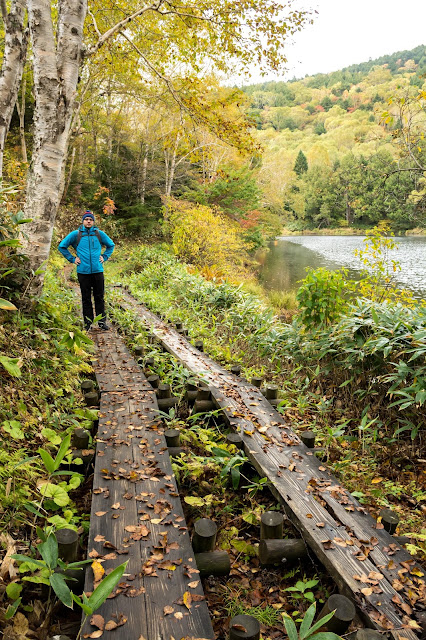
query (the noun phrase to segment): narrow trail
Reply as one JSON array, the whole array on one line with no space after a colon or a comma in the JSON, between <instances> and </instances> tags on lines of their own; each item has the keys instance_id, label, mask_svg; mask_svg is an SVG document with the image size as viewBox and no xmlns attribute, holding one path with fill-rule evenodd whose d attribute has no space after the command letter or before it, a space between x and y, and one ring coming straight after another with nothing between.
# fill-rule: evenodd
<instances>
[{"instance_id":1,"label":"narrow trail","mask_svg":"<svg viewBox=\"0 0 426 640\"><path fill-rule=\"evenodd\" d=\"M352 599L367 626L387 631L395 638L413 640L417 639L415 612L424 610L426 587L423 570L396 541L339 482L291 430L280 414L275 411L257 388L222 368L205 354L200 352L172 327L161 320L126 292L121 290L121 306L145 324L156 337L162 346L209 386L216 405L221 408L228 424L242 436L246 455L261 475L268 478L273 492L304 539L336 582L341 593Z\"/></svg>"},{"instance_id":2,"label":"narrow trail","mask_svg":"<svg viewBox=\"0 0 426 640\"><path fill-rule=\"evenodd\" d=\"M105 624L104 633L112 630L115 640L155 640L186 639L211 640L215 637L191 545L158 411L155 393L116 331L91 333L97 348L93 364L101 394L88 550L93 566L86 573L85 592L90 592L106 573L127 560L127 568L117 588L96 613L93 626L87 620L81 637L99 637L100 626Z\"/></svg>"}]
</instances>

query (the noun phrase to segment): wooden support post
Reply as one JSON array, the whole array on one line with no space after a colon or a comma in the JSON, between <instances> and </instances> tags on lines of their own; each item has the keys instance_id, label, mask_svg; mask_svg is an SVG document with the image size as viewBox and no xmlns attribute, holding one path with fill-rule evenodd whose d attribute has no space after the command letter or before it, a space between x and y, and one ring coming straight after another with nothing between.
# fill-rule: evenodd
<instances>
[{"instance_id":1,"label":"wooden support post","mask_svg":"<svg viewBox=\"0 0 426 640\"><path fill-rule=\"evenodd\" d=\"M304 557L307 555L307 549L305 543L302 539L261 539L259 546L259 558L262 565L269 565L279 563L292 562Z\"/></svg>"},{"instance_id":2,"label":"wooden support post","mask_svg":"<svg viewBox=\"0 0 426 640\"><path fill-rule=\"evenodd\" d=\"M381 510L379 514L381 518L381 521L383 525L385 530L392 535L396 530L399 523L399 517L393 510L386 508Z\"/></svg>"},{"instance_id":3,"label":"wooden support post","mask_svg":"<svg viewBox=\"0 0 426 640\"><path fill-rule=\"evenodd\" d=\"M260 624L258 620L252 616L244 614L233 617L230 623L230 629L229 640L259 640L260 636Z\"/></svg>"},{"instance_id":4,"label":"wooden support post","mask_svg":"<svg viewBox=\"0 0 426 640\"><path fill-rule=\"evenodd\" d=\"M260 389L264 378L256 376L254 377L252 377L251 382L252 385Z\"/></svg>"},{"instance_id":5,"label":"wooden support post","mask_svg":"<svg viewBox=\"0 0 426 640\"><path fill-rule=\"evenodd\" d=\"M261 517L260 534L260 539L273 539L277 540L282 539L283 535L283 517L282 513L275 511L268 511L263 513Z\"/></svg>"},{"instance_id":6,"label":"wooden support post","mask_svg":"<svg viewBox=\"0 0 426 640\"><path fill-rule=\"evenodd\" d=\"M144 364L144 373L147 377L151 375L153 373L152 369L155 365L155 361L154 357L149 357L145 359Z\"/></svg>"},{"instance_id":7,"label":"wooden support post","mask_svg":"<svg viewBox=\"0 0 426 640\"><path fill-rule=\"evenodd\" d=\"M178 457L183 453L185 453L184 449L181 447L168 447L168 453L170 457Z\"/></svg>"},{"instance_id":8,"label":"wooden support post","mask_svg":"<svg viewBox=\"0 0 426 640\"><path fill-rule=\"evenodd\" d=\"M352 601L345 596L338 594L333 594L326 602L318 617L318 620L335 610L334 616L323 626L325 630L341 635L345 633L349 627L356 614L355 606Z\"/></svg>"},{"instance_id":9,"label":"wooden support post","mask_svg":"<svg viewBox=\"0 0 426 640\"><path fill-rule=\"evenodd\" d=\"M72 445L78 449L87 449L89 445L90 433L86 430L82 428L78 428L73 431L72 437Z\"/></svg>"},{"instance_id":10,"label":"wooden support post","mask_svg":"<svg viewBox=\"0 0 426 640\"><path fill-rule=\"evenodd\" d=\"M81 383L81 390L83 394L83 395L87 393L92 391L94 388L94 383L92 380L86 379L88 380L83 380Z\"/></svg>"},{"instance_id":11,"label":"wooden support post","mask_svg":"<svg viewBox=\"0 0 426 640\"><path fill-rule=\"evenodd\" d=\"M156 374L154 374L147 377L147 380L153 389L158 389L160 383L160 379L158 375Z\"/></svg>"},{"instance_id":12,"label":"wooden support post","mask_svg":"<svg viewBox=\"0 0 426 640\"><path fill-rule=\"evenodd\" d=\"M79 537L77 532L72 529L63 528L56 531L55 533L58 545L58 555L61 560L67 563L77 562L78 544Z\"/></svg>"},{"instance_id":13,"label":"wooden support post","mask_svg":"<svg viewBox=\"0 0 426 640\"><path fill-rule=\"evenodd\" d=\"M194 414L199 413L206 413L211 411L215 409L215 405L212 401L208 400L196 400L193 407L193 412Z\"/></svg>"},{"instance_id":14,"label":"wooden support post","mask_svg":"<svg viewBox=\"0 0 426 640\"><path fill-rule=\"evenodd\" d=\"M306 430L307 431L303 431L300 435L301 440L307 447L311 449L315 447L315 435L312 431Z\"/></svg>"},{"instance_id":15,"label":"wooden support post","mask_svg":"<svg viewBox=\"0 0 426 640\"><path fill-rule=\"evenodd\" d=\"M202 578L207 577L211 575L216 576L222 576L229 575L230 569L230 559L228 553L224 551L215 550L217 551L203 552L205 553L194 554L196 564Z\"/></svg>"},{"instance_id":16,"label":"wooden support post","mask_svg":"<svg viewBox=\"0 0 426 640\"><path fill-rule=\"evenodd\" d=\"M195 553L201 553L213 551L216 543L217 527L215 522L207 518L203 518L196 521L194 525L194 531L192 539L192 546Z\"/></svg>"},{"instance_id":17,"label":"wooden support post","mask_svg":"<svg viewBox=\"0 0 426 640\"><path fill-rule=\"evenodd\" d=\"M165 438L167 446L168 447L179 447L180 441L180 431L177 429L167 429L164 433Z\"/></svg>"},{"instance_id":18,"label":"wooden support post","mask_svg":"<svg viewBox=\"0 0 426 640\"><path fill-rule=\"evenodd\" d=\"M266 399L270 400L274 400L278 399L278 386L273 384L267 384L265 388L265 395Z\"/></svg>"},{"instance_id":19,"label":"wooden support post","mask_svg":"<svg viewBox=\"0 0 426 640\"><path fill-rule=\"evenodd\" d=\"M72 460L78 459L82 459L83 463L82 465L72 464L72 470L78 473L84 474L87 469L92 461L94 457L94 450L88 449L75 449L72 453Z\"/></svg>"},{"instance_id":20,"label":"wooden support post","mask_svg":"<svg viewBox=\"0 0 426 640\"><path fill-rule=\"evenodd\" d=\"M136 355L136 356L141 357L144 355L145 350L143 345L138 345L134 347L134 351Z\"/></svg>"},{"instance_id":21,"label":"wooden support post","mask_svg":"<svg viewBox=\"0 0 426 640\"><path fill-rule=\"evenodd\" d=\"M159 399L162 399L171 398L171 391L170 384L159 384L158 389L158 395Z\"/></svg>"},{"instance_id":22,"label":"wooden support post","mask_svg":"<svg viewBox=\"0 0 426 640\"><path fill-rule=\"evenodd\" d=\"M202 401L211 400L211 392L209 388L207 387L201 387L198 389L197 398L195 398L199 401Z\"/></svg>"},{"instance_id":23,"label":"wooden support post","mask_svg":"<svg viewBox=\"0 0 426 640\"><path fill-rule=\"evenodd\" d=\"M198 382L193 380L188 380L186 384L186 391L185 398L191 407L193 405L197 397L198 393Z\"/></svg>"},{"instance_id":24,"label":"wooden support post","mask_svg":"<svg viewBox=\"0 0 426 640\"><path fill-rule=\"evenodd\" d=\"M241 366L239 365L232 365L231 368L231 373L237 376L240 376L241 372Z\"/></svg>"},{"instance_id":25,"label":"wooden support post","mask_svg":"<svg viewBox=\"0 0 426 640\"><path fill-rule=\"evenodd\" d=\"M234 433L229 433L226 438L226 442L229 444L234 444L237 448L243 450L244 446L243 440L240 434Z\"/></svg>"},{"instance_id":26,"label":"wooden support post","mask_svg":"<svg viewBox=\"0 0 426 640\"><path fill-rule=\"evenodd\" d=\"M177 330L181 330L183 327L183 322L179 319L177 319L174 324L175 324L176 331Z\"/></svg>"},{"instance_id":27,"label":"wooden support post","mask_svg":"<svg viewBox=\"0 0 426 640\"><path fill-rule=\"evenodd\" d=\"M204 348L203 341L201 340L196 340L194 344L195 348L199 350L200 352L204 352Z\"/></svg>"},{"instance_id":28,"label":"wooden support post","mask_svg":"<svg viewBox=\"0 0 426 640\"><path fill-rule=\"evenodd\" d=\"M179 398L177 397L171 397L169 398L159 398L157 399L158 407L160 411L167 412L170 408L174 408L179 402Z\"/></svg>"},{"instance_id":29,"label":"wooden support post","mask_svg":"<svg viewBox=\"0 0 426 640\"><path fill-rule=\"evenodd\" d=\"M87 407L98 406L99 406L99 395L96 391L92 391L90 392L85 394L84 397L85 402Z\"/></svg>"}]
</instances>

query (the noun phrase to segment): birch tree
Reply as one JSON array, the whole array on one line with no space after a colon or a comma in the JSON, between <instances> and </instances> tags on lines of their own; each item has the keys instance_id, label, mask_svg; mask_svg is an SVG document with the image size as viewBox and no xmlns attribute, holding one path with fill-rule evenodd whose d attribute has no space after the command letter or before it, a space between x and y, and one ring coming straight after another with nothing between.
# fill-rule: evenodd
<instances>
[{"instance_id":1,"label":"birch tree","mask_svg":"<svg viewBox=\"0 0 426 640\"><path fill-rule=\"evenodd\" d=\"M0 73L0 180L2 176L5 143L17 97L25 63L28 38L28 31L25 27L26 0L12 0L10 11L7 10L6 0L0 0L1 15L3 20L5 32L3 58Z\"/></svg>"}]
</instances>

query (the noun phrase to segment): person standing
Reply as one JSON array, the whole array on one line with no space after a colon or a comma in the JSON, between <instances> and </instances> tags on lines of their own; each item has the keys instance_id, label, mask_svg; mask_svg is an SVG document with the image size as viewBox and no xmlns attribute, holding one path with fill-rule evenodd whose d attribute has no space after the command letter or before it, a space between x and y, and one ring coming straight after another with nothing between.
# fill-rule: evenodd
<instances>
[{"instance_id":1,"label":"person standing","mask_svg":"<svg viewBox=\"0 0 426 640\"><path fill-rule=\"evenodd\" d=\"M103 330L109 329L106 322L104 292L104 264L110 257L114 249L114 243L107 234L95 227L95 218L93 213L87 209L82 218L82 224L79 229L71 232L60 243L58 249L69 262L77 264L77 275L81 292L84 324L86 331L90 329L94 319L92 300L92 291L93 295L96 316L100 316L99 327ZM71 246L75 249L76 257L68 250ZM102 246L106 248L102 254Z\"/></svg>"}]
</instances>

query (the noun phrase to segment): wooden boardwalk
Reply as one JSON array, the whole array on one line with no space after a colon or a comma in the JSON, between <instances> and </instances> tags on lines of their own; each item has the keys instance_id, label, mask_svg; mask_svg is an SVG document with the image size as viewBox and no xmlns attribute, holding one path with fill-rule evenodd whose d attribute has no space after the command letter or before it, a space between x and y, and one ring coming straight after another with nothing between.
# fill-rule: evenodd
<instances>
[{"instance_id":1,"label":"wooden boardwalk","mask_svg":"<svg viewBox=\"0 0 426 640\"><path fill-rule=\"evenodd\" d=\"M160 340L165 349L181 361L188 369L208 383L217 405L223 408L224 415L230 426L241 434L246 454L261 476L269 478L274 495L281 501L288 516L296 526L308 544L336 582L340 591L354 601L366 625L381 630L387 630L396 638L411 640L418 638L415 617L416 610L421 610L426 604L426 589L423 571L406 551L379 525L300 440L291 430L281 415L272 408L257 388L227 371L195 348L171 327L159 319L127 293L122 292L122 307L135 313Z\"/></svg>"},{"instance_id":2,"label":"wooden boardwalk","mask_svg":"<svg viewBox=\"0 0 426 640\"><path fill-rule=\"evenodd\" d=\"M98 349L94 366L101 395L88 553L94 563L86 574L85 592L92 592L95 576L100 580L102 575L127 560L127 569L113 596L106 601L96 613L102 616L106 629L114 627L112 631L104 630L102 637L117 640L134 640L211 639L215 638L197 569L160 421L156 415L157 403L155 393L122 341L114 331L92 333ZM87 621L82 637L97 630Z\"/></svg>"}]
</instances>

